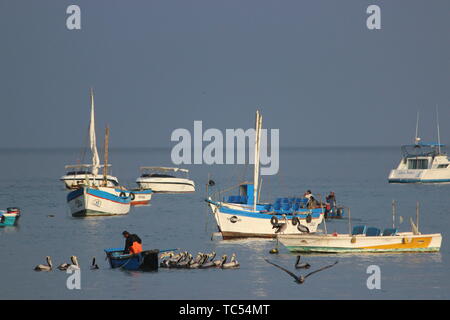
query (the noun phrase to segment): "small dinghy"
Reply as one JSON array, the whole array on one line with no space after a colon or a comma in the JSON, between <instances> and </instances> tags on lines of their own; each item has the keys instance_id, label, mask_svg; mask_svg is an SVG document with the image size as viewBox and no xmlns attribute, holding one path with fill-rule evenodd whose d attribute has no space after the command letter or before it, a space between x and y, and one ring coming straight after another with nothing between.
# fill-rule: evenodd
<instances>
[{"instance_id":1,"label":"small dinghy","mask_svg":"<svg viewBox=\"0 0 450 320\"><path fill-rule=\"evenodd\" d=\"M15 226L20 216L20 209L15 207L9 207L11 208L7 208L7 210L0 210L0 226Z\"/></svg>"},{"instance_id":2,"label":"small dinghy","mask_svg":"<svg viewBox=\"0 0 450 320\"><path fill-rule=\"evenodd\" d=\"M139 270L144 271L158 271L158 255L161 251L157 249L143 251L137 254L124 254L124 250L121 248L110 248L104 250L105 252L111 268L121 268L126 270L135 271Z\"/></svg>"}]
</instances>

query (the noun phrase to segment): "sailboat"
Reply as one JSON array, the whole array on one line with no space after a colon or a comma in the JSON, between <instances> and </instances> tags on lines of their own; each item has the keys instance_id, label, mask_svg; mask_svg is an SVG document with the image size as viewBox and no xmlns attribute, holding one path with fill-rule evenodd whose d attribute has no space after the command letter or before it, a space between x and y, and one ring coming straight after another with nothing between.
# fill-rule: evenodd
<instances>
[{"instance_id":1,"label":"sailboat","mask_svg":"<svg viewBox=\"0 0 450 320\"><path fill-rule=\"evenodd\" d=\"M129 212L132 199L132 193L125 188L118 185L108 186L108 167L109 127L106 128L105 137L105 148L104 165L100 167L100 161L96 147L95 124L93 114L93 95L91 90L91 116L90 133L91 149L93 154L92 171L92 180L87 174L84 179L78 184L76 189L68 193L67 200L72 216L77 217L92 216L115 215L123 215ZM99 167L103 168L103 175L98 175Z\"/></svg>"},{"instance_id":2,"label":"sailboat","mask_svg":"<svg viewBox=\"0 0 450 320\"><path fill-rule=\"evenodd\" d=\"M94 104L94 96L92 88L90 92L91 112L89 131L90 145L92 156L92 164L84 164L66 165L65 168L68 172L59 179L64 182L66 188L70 190L72 189L76 189L87 180L92 184L98 186L104 183L105 179L103 175L98 174L98 170L103 167L100 163L96 145L95 125ZM115 187L119 185L119 180L115 177L107 174L106 181L108 187Z\"/></svg>"},{"instance_id":3,"label":"sailboat","mask_svg":"<svg viewBox=\"0 0 450 320\"><path fill-rule=\"evenodd\" d=\"M435 183L450 182L450 162L447 154L442 151L442 147L446 146L440 143L439 121L437 119L438 142L422 142L418 134L419 113L417 115L416 130L416 134L413 145L404 145L401 147L402 153L402 158L396 169L391 170L388 179L388 183Z\"/></svg>"},{"instance_id":4,"label":"sailboat","mask_svg":"<svg viewBox=\"0 0 450 320\"><path fill-rule=\"evenodd\" d=\"M262 117L259 111L256 111L254 164L253 182L243 182L238 185L240 195L230 196L222 201L216 200L211 196L207 197L206 201L216 221L219 230L223 239L254 237L269 238L275 238L279 233L286 234L297 234L312 233L316 232L318 226L324 219L324 208L307 208L305 198L278 198L273 204L269 203L260 203L259 198L260 193L259 180L260 158L260 149L262 122Z\"/></svg>"}]
</instances>

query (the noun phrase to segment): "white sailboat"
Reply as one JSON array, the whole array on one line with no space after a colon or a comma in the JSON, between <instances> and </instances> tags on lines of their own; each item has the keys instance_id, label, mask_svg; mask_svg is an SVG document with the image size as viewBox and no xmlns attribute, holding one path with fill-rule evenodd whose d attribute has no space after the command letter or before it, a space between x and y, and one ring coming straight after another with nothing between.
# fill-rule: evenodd
<instances>
[{"instance_id":1,"label":"white sailboat","mask_svg":"<svg viewBox=\"0 0 450 320\"><path fill-rule=\"evenodd\" d=\"M100 162L97 150L96 142L95 123L94 100L93 90L91 89L90 93L91 111L89 131L90 145L92 156L92 164L84 164L66 165L65 167L68 172L59 179L64 182L66 189L77 189L80 185L84 184L87 179L90 184L99 186L104 183L105 179L103 175L98 174L99 169L103 168ZM118 178L107 174L106 179L107 187L115 187L119 185Z\"/></svg>"},{"instance_id":2,"label":"white sailboat","mask_svg":"<svg viewBox=\"0 0 450 320\"><path fill-rule=\"evenodd\" d=\"M280 232L284 234L299 234L316 232L318 226L322 221L324 217L324 208L307 208L303 198L278 198L274 204L264 203L259 202L259 177L260 155L260 144L262 124L262 117L258 110L256 114L254 167L253 182L244 182L238 185L239 189L239 195L229 197L223 201L215 200L210 196L206 200L216 221L219 230L223 239L252 237L273 238L277 236Z\"/></svg>"},{"instance_id":3,"label":"white sailboat","mask_svg":"<svg viewBox=\"0 0 450 320\"><path fill-rule=\"evenodd\" d=\"M435 183L450 182L450 162L448 156L442 150L443 144L440 143L439 121L437 119L438 142L422 142L420 137L418 135L418 129L419 115L417 115L416 134L414 144L410 145L405 145L401 147L402 153L402 158L396 169L391 170L388 179L389 183Z\"/></svg>"}]
</instances>

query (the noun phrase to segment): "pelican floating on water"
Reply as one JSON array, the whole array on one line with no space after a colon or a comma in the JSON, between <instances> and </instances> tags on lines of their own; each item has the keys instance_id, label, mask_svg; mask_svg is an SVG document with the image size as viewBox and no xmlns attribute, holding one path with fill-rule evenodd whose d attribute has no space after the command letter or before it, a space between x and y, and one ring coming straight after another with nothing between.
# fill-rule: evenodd
<instances>
[{"instance_id":1,"label":"pelican floating on water","mask_svg":"<svg viewBox=\"0 0 450 320\"><path fill-rule=\"evenodd\" d=\"M226 260L227 260L227 256L225 254L224 257L225 257L221 265L222 270L223 269L226 269L239 268L239 263L236 259L236 256L234 252L231 257L230 262L227 263Z\"/></svg>"},{"instance_id":2,"label":"pelican floating on water","mask_svg":"<svg viewBox=\"0 0 450 320\"><path fill-rule=\"evenodd\" d=\"M47 265L40 264L35 267L34 270L37 271L51 271L52 269L52 262L50 256L47 256L46 259Z\"/></svg>"},{"instance_id":3,"label":"pelican floating on water","mask_svg":"<svg viewBox=\"0 0 450 320\"><path fill-rule=\"evenodd\" d=\"M296 269L303 268L307 269L310 268L310 264L308 263L306 263L300 264L301 256L299 255L298 254L297 259L295 265L295 267Z\"/></svg>"}]
</instances>

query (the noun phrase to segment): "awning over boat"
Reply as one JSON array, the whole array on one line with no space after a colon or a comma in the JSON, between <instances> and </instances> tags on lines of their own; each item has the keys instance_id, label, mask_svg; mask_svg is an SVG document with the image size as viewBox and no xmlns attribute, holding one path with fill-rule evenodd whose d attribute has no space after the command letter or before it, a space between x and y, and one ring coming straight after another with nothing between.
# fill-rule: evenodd
<instances>
[{"instance_id":1,"label":"awning over boat","mask_svg":"<svg viewBox=\"0 0 450 320\"><path fill-rule=\"evenodd\" d=\"M162 171L169 172L167 171L174 172L189 172L189 170L187 169L178 168L168 167L148 167L144 166L139 168L142 170L149 170L158 171Z\"/></svg>"},{"instance_id":2,"label":"awning over boat","mask_svg":"<svg viewBox=\"0 0 450 320\"><path fill-rule=\"evenodd\" d=\"M76 165L67 165L66 164L65 169L80 168L90 168L94 166L91 164L78 164ZM105 166L104 165L100 165L97 167L101 168ZM111 165L112 164L108 164L107 167L110 167Z\"/></svg>"}]
</instances>

